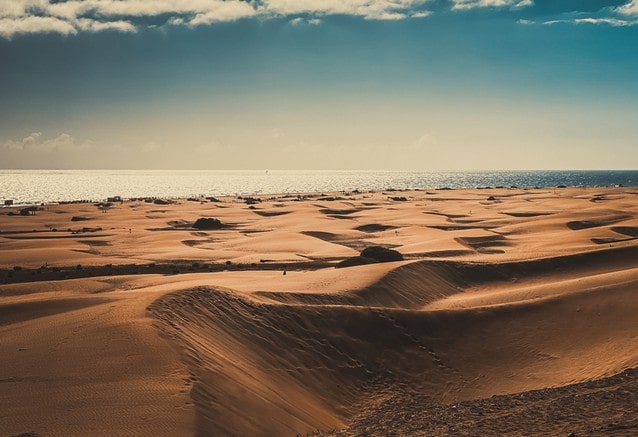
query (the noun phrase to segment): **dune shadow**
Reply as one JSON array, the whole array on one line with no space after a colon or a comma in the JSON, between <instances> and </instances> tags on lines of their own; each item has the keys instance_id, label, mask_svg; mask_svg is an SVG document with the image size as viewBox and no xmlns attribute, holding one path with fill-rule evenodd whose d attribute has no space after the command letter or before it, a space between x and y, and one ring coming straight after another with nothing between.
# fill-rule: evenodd
<instances>
[{"instance_id":1,"label":"dune shadow","mask_svg":"<svg viewBox=\"0 0 638 437\"><path fill-rule=\"evenodd\" d=\"M505 236L497 234L495 235L476 237L458 237L454 240L463 245L479 252L479 253L494 254L504 253L503 248L512 245Z\"/></svg>"},{"instance_id":2,"label":"dune shadow","mask_svg":"<svg viewBox=\"0 0 638 437\"><path fill-rule=\"evenodd\" d=\"M377 224L366 224L355 227L354 229L363 232L369 233L373 233L382 232L388 230L397 229L397 226Z\"/></svg>"},{"instance_id":3,"label":"dune shadow","mask_svg":"<svg viewBox=\"0 0 638 437\"><path fill-rule=\"evenodd\" d=\"M302 231L301 234L309 236L331 243L336 244L350 248L359 251L363 250L368 244L364 242L354 238L348 236L340 235L328 232L322 231Z\"/></svg>"},{"instance_id":4,"label":"dune shadow","mask_svg":"<svg viewBox=\"0 0 638 437\"><path fill-rule=\"evenodd\" d=\"M455 224L453 225L427 225L428 228L446 231L474 230L478 229L483 230L495 228L497 226L491 225L465 224Z\"/></svg>"},{"instance_id":5,"label":"dune shadow","mask_svg":"<svg viewBox=\"0 0 638 437\"><path fill-rule=\"evenodd\" d=\"M91 246L101 247L110 246L111 246L111 243L107 241L99 240L80 240L77 242Z\"/></svg>"},{"instance_id":6,"label":"dune shadow","mask_svg":"<svg viewBox=\"0 0 638 437\"><path fill-rule=\"evenodd\" d=\"M16 303L0 305L0 326L12 324L71 311L96 305L110 301L105 298L80 298L76 299L70 298L67 299L54 299L39 301Z\"/></svg>"},{"instance_id":7,"label":"dune shadow","mask_svg":"<svg viewBox=\"0 0 638 437\"><path fill-rule=\"evenodd\" d=\"M450 219L465 218L469 216L466 214L461 214L443 213L435 211L425 211L424 214L431 215L442 216L447 218Z\"/></svg>"},{"instance_id":8,"label":"dune shadow","mask_svg":"<svg viewBox=\"0 0 638 437\"><path fill-rule=\"evenodd\" d=\"M626 220L632 216L626 215L616 215L587 220L580 220L570 221L566 223L567 227L572 230L578 230L587 229L611 225Z\"/></svg>"},{"instance_id":9,"label":"dune shadow","mask_svg":"<svg viewBox=\"0 0 638 437\"><path fill-rule=\"evenodd\" d=\"M351 209L338 209L324 208L320 208L319 211L323 214L331 216L345 216L353 214L362 211L362 209L355 208Z\"/></svg>"},{"instance_id":10,"label":"dune shadow","mask_svg":"<svg viewBox=\"0 0 638 437\"><path fill-rule=\"evenodd\" d=\"M195 247L211 242L208 240L182 240L181 243L189 247Z\"/></svg>"},{"instance_id":11,"label":"dune shadow","mask_svg":"<svg viewBox=\"0 0 638 437\"><path fill-rule=\"evenodd\" d=\"M613 231L620 234L625 235L632 238L638 238L638 226L616 226L609 228Z\"/></svg>"},{"instance_id":12,"label":"dune shadow","mask_svg":"<svg viewBox=\"0 0 638 437\"><path fill-rule=\"evenodd\" d=\"M587 229L604 226L609 224L603 221L582 220L580 221L571 221L566 223L567 227L572 230L578 230Z\"/></svg>"},{"instance_id":13,"label":"dune shadow","mask_svg":"<svg viewBox=\"0 0 638 437\"><path fill-rule=\"evenodd\" d=\"M443 250L424 252L404 254L406 259L436 258L451 258L475 254L475 250L456 250L453 249L449 250Z\"/></svg>"},{"instance_id":14,"label":"dune shadow","mask_svg":"<svg viewBox=\"0 0 638 437\"><path fill-rule=\"evenodd\" d=\"M254 213L263 217L274 217L279 216L286 215L291 213L291 211L274 211L256 210L252 210Z\"/></svg>"},{"instance_id":15,"label":"dune shadow","mask_svg":"<svg viewBox=\"0 0 638 437\"><path fill-rule=\"evenodd\" d=\"M501 214L519 218L529 218L541 216L546 216L556 214L553 212L501 212Z\"/></svg>"}]
</instances>

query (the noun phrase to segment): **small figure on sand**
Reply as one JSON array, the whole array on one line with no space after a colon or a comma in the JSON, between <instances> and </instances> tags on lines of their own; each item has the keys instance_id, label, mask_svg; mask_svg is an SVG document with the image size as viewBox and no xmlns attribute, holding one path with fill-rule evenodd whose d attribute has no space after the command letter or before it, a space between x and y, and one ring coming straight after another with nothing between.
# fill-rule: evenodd
<instances>
[{"instance_id":1,"label":"small figure on sand","mask_svg":"<svg viewBox=\"0 0 638 437\"><path fill-rule=\"evenodd\" d=\"M283 275L285 276L287 272L287 266L284 266L283 269Z\"/></svg>"}]
</instances>

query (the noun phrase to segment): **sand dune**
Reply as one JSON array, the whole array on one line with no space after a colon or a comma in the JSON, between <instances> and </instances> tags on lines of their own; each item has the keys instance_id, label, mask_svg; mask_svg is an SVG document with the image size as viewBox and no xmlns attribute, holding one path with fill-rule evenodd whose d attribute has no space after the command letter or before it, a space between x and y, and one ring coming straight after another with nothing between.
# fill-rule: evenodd
<instances>
[{"instance_id":1,"label":"sand dune","mask_svg":"<svg viewBox=\"0 0 638 437\"><path fill-rule=\"evenodd\" d=\"M334 435L389 434L430 435L470 435L599 433L638 434L635 406L638 359L638 197L628 188L605 189L412 191L399 193L404 201L383 193L361 193L342 200L267 196L252 210L241 199L225 198L219 203L178 202L166 206L127 201L104 214L88 204L52 205L30 217L0 215L0 352L3 357L0 376L0 428L7 436L30 432L40 435L291 435L313 433ZM403 252L406 261L334 269L335 263L370 245L382 245ZM218 217L226 226L219 230L195 231L190 225L199 217ZM85 216L90 221L72 222L72 216ZM99 231L81 229L88 223Z\"/></svg>"}]
</instances>

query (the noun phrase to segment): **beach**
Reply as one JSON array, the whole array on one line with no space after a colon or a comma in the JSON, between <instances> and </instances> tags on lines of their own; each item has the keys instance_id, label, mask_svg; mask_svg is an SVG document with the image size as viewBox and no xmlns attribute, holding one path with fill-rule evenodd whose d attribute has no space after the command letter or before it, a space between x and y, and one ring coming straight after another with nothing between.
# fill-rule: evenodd
<instances>
[{"instance_id":1,"label":"beach","mask_svg":"<svg viewBox=\"0 0 638 437\"><path fill-rule=\"evenodd\" d=\"M565 187L361 191L163 199L145 198L90 202L48 203L21 214L21 207L0 209L0 432L7 435L265 435L637 435L636 408L638 401L638 187L574 188ZM354 258L373 245L399 252L404 260L391 262Z\"/></svg>"}]
</instances>

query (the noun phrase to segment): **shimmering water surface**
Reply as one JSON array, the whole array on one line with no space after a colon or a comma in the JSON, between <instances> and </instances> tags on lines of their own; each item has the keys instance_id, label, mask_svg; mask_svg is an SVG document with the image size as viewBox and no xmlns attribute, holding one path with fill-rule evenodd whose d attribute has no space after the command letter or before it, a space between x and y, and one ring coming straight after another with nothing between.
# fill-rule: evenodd
<instances>
[{"instance_id":1,"label":"shimmering water surface","mask_svg":"<svg viewBox=\"0 0 638 437\"><path fill-rule=\"evenodd\" d=\"M494 171L472 172L398 172L376 171L267 171L123 170L0 170L0 200L13 199L16 203L47 202L71 200L102 200L109 196L119 195L123 197L163 197L170 198L194 196L199 194L210 195L262 194L318 192L360 190L405 189L466 188L503 186L532 187L581 186L638 186L638 171Z\"/></svg>"}]
</instances>

